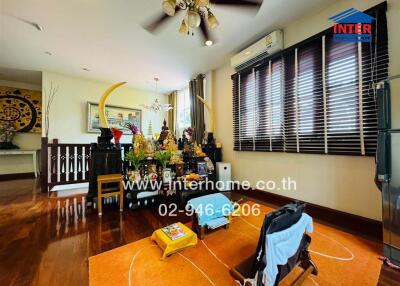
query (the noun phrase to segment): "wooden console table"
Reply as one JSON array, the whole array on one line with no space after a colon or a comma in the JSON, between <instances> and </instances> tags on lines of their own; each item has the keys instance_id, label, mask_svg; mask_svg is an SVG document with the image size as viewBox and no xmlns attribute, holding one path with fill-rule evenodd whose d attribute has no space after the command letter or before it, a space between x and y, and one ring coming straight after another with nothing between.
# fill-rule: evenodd
<instances>
[{"instance_id":1,"label":"wooden console table","mask_svg":"<svg viewBox=\"0 0 400 286\"><path fill-rule=\"evenodd\" d=\"M0 156L17 155L28 155L32 156L33 169L35 176L36 179L37 177L38 169L38 165L37 156L38 150L32 150L18 149L15 149L11 150L0 150Z\"/></svg>"}]
</instances>

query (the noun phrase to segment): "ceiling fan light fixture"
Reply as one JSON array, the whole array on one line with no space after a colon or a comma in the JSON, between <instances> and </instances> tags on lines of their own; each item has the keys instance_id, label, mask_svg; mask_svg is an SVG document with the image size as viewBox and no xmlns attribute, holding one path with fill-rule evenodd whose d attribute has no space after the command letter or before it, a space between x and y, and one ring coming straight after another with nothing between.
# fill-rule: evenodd
<instances>
[{"instance_id":1,"label":"ceiling fan light fixture","mask_svg":"<svg viewBox=\"0 0 400 286\"><path fill-rule=\"evenodd\" d=\"M174 16L175 14L176 4L176 0L163 0L162 7L164 12L169 16Z\"/></svg>"},{"instance_id":2,"label":"ceiling fan light fixture","mask_svg":"<svg viewBox=\"0 0 400 286\"><path fill-rule=\"evenodd\" d=\"M195 2L196 6L201 7L207 7L209 4L209 0L196 0Z\"/></svg>"},{"instance_id":3,"label":"ceiling fan light fixture","mask_svg":"<svg viewBox=\"0 0 400 286\"><path fill-rule=\"evenodd\" d=\"M219 22L213 13L209 12L208 17L208 25L210 29L214 29L218 27L219 26Z\"/></svg>"},{"instance_id":4,"label":"ceiling fan light fixture","mask_svg":"<svg viewBox=\"0 0 400 286\"><path fill-rule=\"evenodd\" d=\"M201 22L201 18L198 12L191 10L189 10L185 19L186 20L186 24L191 28L195 28L199 27Z\"/></svg>"},{"instance_id":5,"label":"ceiling fan light fixture","mask_svg":"<svg viewBox=\"0 0 400 286\"><path fill-rule=\"evenodd\" d=\"M182 22L179 29L179 32L183 34L187 34L189 32L189 28L186 23L185 20L182 20Z\"/></svg>"}]
</instances>

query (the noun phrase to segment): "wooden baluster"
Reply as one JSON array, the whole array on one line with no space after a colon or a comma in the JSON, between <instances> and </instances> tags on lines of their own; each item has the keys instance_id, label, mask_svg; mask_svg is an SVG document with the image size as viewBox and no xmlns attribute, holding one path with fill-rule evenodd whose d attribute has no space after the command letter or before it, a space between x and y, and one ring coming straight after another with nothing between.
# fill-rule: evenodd
<instances>
[{"instance_id":1,"label":"wooden baluster","mask_svg":"<svg viewBox=\"0 0 400 286\"><path fill-rule=\"evenodd\" d=\"M84 168L85 172L85 180L89 180L89 173L90 157L90 145L86 145L85 148L85 155L84 160L85 170Z\"/></svg>"},{"instance_id":2,"label":"wooden baluster","mask_svg":"<svg viewBox=\"0 0 400 286\"><path fill-rule=\"evenodd\" d=\"M60 182L66 182L67 164L66 159L67 161L66 147L65 145L61 145L59 149L60 151L59 159L60 161Z\"/></svg>"},{"instance_id":3,"label":"wooden baluster","mask_svg":"<svg viewBox=\"0 0 400 286\"><path fill-rule=\"evenodd\" d=\"M76 155L75 147L74 145L70 145L68 146L69 152L69 181L75 181L75 173Z\"/></svg>"},{"instance_id":4,"label":"wooden baluster","mask_svg":"<svg viewBox=\"0 0 400 286\"><path fill-rule=\"evenodd\" d=\"M53 141L50 149L51 169L51 183L57 183L58 165L58 139L53 139Z\"/></svg>"},{"instance_id":5,"label":"wooden baluster","mask_svg":"<svg viewBox=\"0 0 400 286\"><path fill-rule=\"evenodd\" d=\"M83 179L84 162L83 155L83 146L77 146L77 152L76 156L77 164L77 180L80 181Z\"/></svg>"},{"instance_id":6,"label":"wooden baluster","mask_svg":"<svg viewBox=\"0 0 400 286\"><path fill-rule=\"evenodd\" d=\"M48 160L49 156L48 138L46 137L42 137L41 140L41 160L40 158L41 166L40 174L41 186L41 192L45 192L46 193L48 192L49 168Z\"/></svg>"}]
</instances>

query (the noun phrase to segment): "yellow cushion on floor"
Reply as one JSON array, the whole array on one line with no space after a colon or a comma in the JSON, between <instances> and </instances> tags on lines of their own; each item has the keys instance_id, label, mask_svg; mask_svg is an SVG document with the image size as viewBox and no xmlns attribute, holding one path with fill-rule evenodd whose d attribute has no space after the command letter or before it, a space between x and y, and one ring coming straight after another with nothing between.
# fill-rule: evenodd
<instances>
[{"instance_id":1,"label":"yellow cushion on floor","mask_svg":"<svg viewBox=\"0 0 400 286\"><path fill-rule=\"evenodd\" d=\"M197 235L190 229L181 223L177 223L178 226L183 229L186 234L184 237L179 238L175 240L171 240L168 235L163 232L161 228L153 232L151 239L157 243L160 248L164 251L163 254L162 259L178 251L188 247L195 246L197 243Z\"/></svg>"}]
</instances>

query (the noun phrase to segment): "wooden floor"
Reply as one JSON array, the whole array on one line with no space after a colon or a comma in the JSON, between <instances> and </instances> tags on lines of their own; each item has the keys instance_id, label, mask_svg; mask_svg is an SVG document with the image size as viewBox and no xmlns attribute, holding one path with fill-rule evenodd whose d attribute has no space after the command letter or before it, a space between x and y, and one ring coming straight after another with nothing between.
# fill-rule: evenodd
<instances>
[{"instance_id":1,"label":"wooden floor","mask_svg":"<svg viewBox=\"0 0 400 286\"><path fill-rule=\"evenodd\" d=\"M34 179L0 182L0 285L88 285L88 257L101 253L140 239L150 236L154 230L176 221L186 222L190 219L184 216L176 217L160 217L155 209L126 210L120 215L116 206L103 209L103 218L98 218L97 213L90 209L82 209L82 197L77 196L70 198L50 198L45 194L40 194ZM400 273L383 266L379 285L400 285Z\"/></svg>"}]
</instances>

